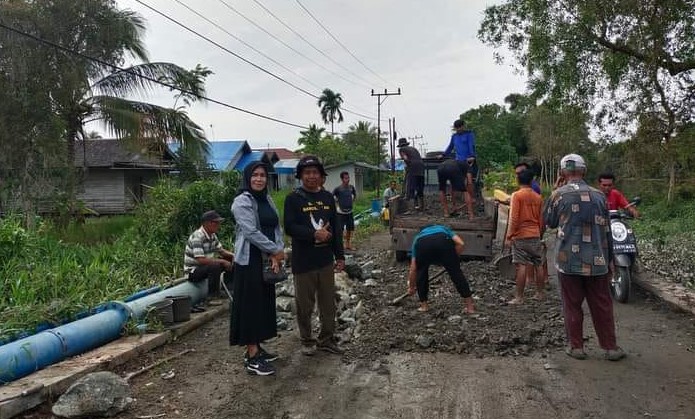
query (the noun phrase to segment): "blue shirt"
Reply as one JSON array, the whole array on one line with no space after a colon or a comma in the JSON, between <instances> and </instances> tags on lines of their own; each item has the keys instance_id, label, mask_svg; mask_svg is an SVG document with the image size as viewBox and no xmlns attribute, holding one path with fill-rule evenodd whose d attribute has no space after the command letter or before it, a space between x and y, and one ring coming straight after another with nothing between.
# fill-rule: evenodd
<instances>
[{"instance_id":1,"label":"blue shirt","mask_svg":"<svg viewBox=\"0 0 695 419\"><path fill-rule=\"evenodd\" d=\"M424 228L414 237L411 250L411 257L414 258L416 257L416 244L419 239L426 236L437 234L446 234L449 238L453 238L455 234L449 227L441 225L431 225Z\"/></svg>"},{"instance_id":2,"label":"blue shirt","mask_svg":"<svg viewBox=\"0 0 695 419\"><path fill-rule=\"evenodd\" d=\"M542 194L541 188L538 182L534 179L533 179L531 183L531 189L539 195L543 195Z\"/></svg>"},{"instance_id":3,"label":"blue shirt","mask_svg":"<svg viewBox=\"0 0 695 419\"><path fill-rule=\"evenodd\" d=\"M450 154L455 147L457 161L465 161L470 157L476 157L475 146L475 135L471 130L467 130L461 133L454 133L451 137L450 143L443 154L446 156Z\"/></svg>"}]
</instances>

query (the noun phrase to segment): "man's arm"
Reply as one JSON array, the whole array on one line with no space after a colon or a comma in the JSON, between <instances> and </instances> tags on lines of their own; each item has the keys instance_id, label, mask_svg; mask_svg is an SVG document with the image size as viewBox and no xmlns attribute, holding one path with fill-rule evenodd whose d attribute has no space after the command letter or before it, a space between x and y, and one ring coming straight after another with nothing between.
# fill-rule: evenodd
<instances>
[{"instance_id":1,"label":"man's arm","mask_svg":"<svg viewBox=\"0 0 695 419\"><path fill-rule=\"evenodd\" d=\"M284 228L288 235L294 239L310 242L314 240L315 230L311 227L304 224L301 219L299 204L300 204L298 195L292 191L286 198L284 206Z\"/></svg>"},{"instance_id":2,"label":"man's arm","mask_svg":"<svg viewBox=\"0 0 695 419\"><path fill-rule=\"evenodd\" d=\"M408 289L408 295L414 295L416 291L416 276L417 268L416 259L412 256L409 269L407 281Z\"/></svg>"},{"instance_id":3,"label":"man's arm","mask_svg":"<svg viewBox=\"0 0 695 419\"><path fill-rule=\"evenodd\" d=\"M452 151L454 147L454 145L453 134L452 137L451 136L450 141L447 147L443 153L444 156L448 156Z\"/></svg>"},{"instance_id":4,"label":"man's arm","mask_svg":"<svg viewBox=\"0 0 695 419\"><path fill-rule=\"evenodd\" d=\"M517 193L512 193L510 201L510 207L508 220L507 235L506 240L510 243L513 239L517 232L521 210L521 205Z\"/></svg>"},{"instance_id":5,"label":"man's arm","mask_svg":"<svg viewBox=\"0 0 695 419\"><path fill-rule=\"evenodd\" d=\"M468 158L477 156L476 155L475 144L475 135L472 131L469 136L468 147Z\"/></svg>"},{"instance_id":6,"label":"man's arm","mask_svg":"<svg viewBox=\"0 0 695 419\"><path fill-rule=\"evenodd\" d=\"M225 258L221 258L207 257L204 252L203 246L201 241L197 239L193 240L189 239L189 245L191 249L193 258L195 259L198 265L221 265L226 268L231 267L231 262ZM221 252L226 252L218 241L215 247L215 251L219 254L224 257L224 254Z\"/></svg>"},{"instance_id":7,"label":"man's arm","mask_svg":"<svg viewBox=\"0 0 695 419\"><path fill-rule=\"evenodd\" d=\"M343 248L343 242L342 233L340 232L332 231L333 235L331 237L331 246L333 249L333 255L336 261L342 261L342 263L345 263L345 251ZM331 208L331 218L330 223L333 227L339 225L336 221L336 213L335 204L331 203L329 205Z\"/></svg>"}]
</instances>

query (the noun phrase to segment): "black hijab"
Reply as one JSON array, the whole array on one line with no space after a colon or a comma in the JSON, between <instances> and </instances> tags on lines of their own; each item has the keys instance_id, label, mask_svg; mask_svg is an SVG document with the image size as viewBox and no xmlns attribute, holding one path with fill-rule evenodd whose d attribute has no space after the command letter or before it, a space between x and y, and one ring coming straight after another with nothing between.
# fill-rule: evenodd
<instances>
[{"instance_id":1,"label":"black hijab","mask_svg":"<svg viewBox=\"0 0 695 419\"><path fill-rule=\"evenodd\" d=\"M256 168L262 167L265 171L267 177L268 173L268 169L265 163L258 161L254 161L246 166L243 172L243 176L242 185L238 193L248 192L258 200L266 200L268 191L267 188L267 182L265 188L260 191L256 191L251 188L251 178L253 173Z\"/></svg>"}]
</instances>

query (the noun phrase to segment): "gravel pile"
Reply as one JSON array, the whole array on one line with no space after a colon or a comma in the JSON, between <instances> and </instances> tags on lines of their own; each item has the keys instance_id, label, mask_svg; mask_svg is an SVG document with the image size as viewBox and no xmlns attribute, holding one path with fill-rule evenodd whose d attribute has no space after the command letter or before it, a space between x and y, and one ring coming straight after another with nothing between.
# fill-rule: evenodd
<instances>
[{"instance_id":1,"label":"gravel pile","mask_svg":"<svg viewBox=\"0 0 695 419\"><path fill-rule=\"evenodd\" d=\"M356 301L361 301L361 313L351 331L352 335L346 356L350 360L370 360L392 352L404 351L447 352L465 354L479 357L498 356L522 356L554 350L564 345L564 334L560 300L555 289L549 290L545 301L536 301L529 298L523 306L511 306L506 304L513 294L513 282L501 280L496 268L490 264L480 261L463 262L462 267L474 291L478 313L471 315L464 314L461 299L447 275L441 275L441 281L431 286L430 311L426 313L417 313L417 297L410 297L395 307L388 303L406 291L407 264L395 263L389 251L371 250L357 256L356 264L369 264L373 276L365 281L356 281L353 289ZM433 266L431 274L438 272L440 268Z\"/></svg>"},{"instance_id":2,"label":"gravel pile","mask_svg":"<svg viewBox=\"0 0 695 419\"><path fill-rule=\"evenodd\" d=\"M695 241L691 235L682 234L677 236L672 236L663 241L657 240L647 241L643 240L639 240L638 248L640 253L639 259L642 266L655 273L660 277L673 282L680 283L691 288L695 288Z\"/></svg>"}]
</instances>

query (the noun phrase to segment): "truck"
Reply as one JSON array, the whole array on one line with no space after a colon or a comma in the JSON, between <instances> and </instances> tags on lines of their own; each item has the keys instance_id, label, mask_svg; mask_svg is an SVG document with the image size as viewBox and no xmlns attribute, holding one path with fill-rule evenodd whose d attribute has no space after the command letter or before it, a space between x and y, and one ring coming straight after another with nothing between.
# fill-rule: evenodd
<instances>
[{"instance_id":1,"label":"truck","mask_svg":"<svg viewBox=\"0 0 695 419\"><path fill-rule=\"evenodd\" d=\"M425 165L425 211L409 210L404 196L400 195L392 199L389 203L389 229L391 237L391 243L397 261L404 261L408 259L414 237L423 227L433 224L445 225L449 227L464 240L465 248L462 257L473 259L483 259L490 262L494 256L493 243L497 235L498 213L498 205L494 199L483 198L481 193L482 187L480 180L476 186L476 218L472 220L460 217L443 217L439 197L437 173L437 168L444 159L438 156L422 158Z\"/></svg>"}]
</instances>

